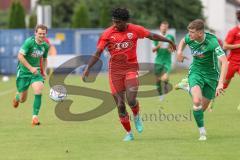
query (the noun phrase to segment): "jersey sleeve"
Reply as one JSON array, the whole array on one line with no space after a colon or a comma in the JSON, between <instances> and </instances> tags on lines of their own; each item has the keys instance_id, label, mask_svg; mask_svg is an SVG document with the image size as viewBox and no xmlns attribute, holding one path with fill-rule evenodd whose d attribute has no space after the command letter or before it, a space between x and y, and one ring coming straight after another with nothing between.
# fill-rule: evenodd
<instances>
[{"instance_id":1,"label":"jersey sleeve","mask_svg":"<svg viewBox=\"0 0 240 160\"><path fill-rule=\"evenodd\" d=\"M103 50L104 50L104 49L106 46L108 42L107 34L105 31L100 37L97 44L97 48Z\"/></svg>"},{"instance_id":2,"label":"jersey sleeve","mask_svg":"<svg viewBox=\"0 0 240 160\"><path fill-rule=\"evenodd\" d=\"M136 24L134 28L137 34L138 38L144 38L149 36L150 35L150 31L147 29L141 26L137 25Z\"/></svg>"},{"instance_id":3,"label":"jersey sleeve","mask_svg":"<svg viewBox=\"0 0 240 160\"><path fill-rule=\"evenodd\" d=\"M216 45L218 46L214 48L214 52L218 58L224 55L225 55L225 53L221 47L220 45Z\"/></svg>"},{"instance_id":4,"label":"jersey sleeve","mask_svg":"<svg viewBox=\"0 0 240 160\"><path fill-rule=\"evenodd\" d=\"M185 43L188 44L189 44L191 40L189 36L189 34L186 34L184 38Z\"/></svg>"},{"instance_id":5,"label":"jersey sleeve","mask_svg":"<svg viewBox=\"0 0 240 160\"><path fill-rule=\"evenodd\" d=\"M24 54L22 55L27 55L28 51L29 52L31 45L32 42L30 38L26 40L25 41L21 47L19 51L19 53Z\"/></svg>"},{"instance_id":6,"label":"jersey sleeve","mask_svg":"<svg viewBox=\"0 0 240 160\"><path fill-rule=\"evenodd\" d=\"M235 35L234 29L233 29L229 31L225 39L226 43L231 44L233 43L234 39L234 33Z\"/></svg>"}]
</instances>

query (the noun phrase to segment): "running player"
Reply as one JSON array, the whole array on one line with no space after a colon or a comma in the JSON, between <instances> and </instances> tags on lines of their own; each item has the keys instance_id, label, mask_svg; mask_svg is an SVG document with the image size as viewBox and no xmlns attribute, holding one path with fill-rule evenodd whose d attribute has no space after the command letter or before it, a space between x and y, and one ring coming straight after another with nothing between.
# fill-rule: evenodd
<instances>
[{"instance_id":1,"label":"running player","mask_svg":"<svg viewBox=\"0 0 240 160\"><path fill-rule=\"evenodd\" d=\"M157 90L160 96L160 100L162 101L167 90L167 86L169 78L169 74L171 70L171 53L172 51L170 45L169 47L169 43L165 42L154 41L155 48L154 46L153 51L154 52L156 52L156 55L154 67L156 78L156 84ZM163 21L160 25L160 35L161 35L170 40L174 42L175 41L173 35L167 33L169 27L169 23L167 21Z\"/></svg>"},{"instance_id":2,"label":"running player","mask_svg":"<svg viewBox=\"0 0 240 160\"><path fill-rule=\"evenodd\" d=\"M19 64L18 62L17 72L17 76L16 81L17 91L16 95L13 100L13 105L16 109L19 105L19 103L24 103L27 99L27 95L29 86L31 85L33 89L35 97L34 99L32 117L32 125L38 125L40 124L38 116L40 109L41 106L42 92L44 85L44 79L42 75L41 76L40 65L40 60L43 56L43 70L45 73L47 62L47 58L49 47L49 46L44 40L46 36L47 31L47 27L43 25L37 25L35 29L35 36L30 37L26 39L24 43L21 47L18 56Z\"/></svg>"},{"instance_id":3,"label":"running player","mask_svg":"<svg viewBox=\"0 0 240 160\"><path fill-rule=\"evenodd\" d=\"M190 46L192 57L193 55L193 61L189 69L188 80L193 103L193 114L199 129L200 136L199 140L206 140L206 131L204 125L204 116L203 112L205 111L209 104L212 99L216 96L223 93L223 83L226 75L227 69L227 60L224 52L218 42L217 38L212 34L204 32L204 23L201 19L197 19L193 21L188 25L188 34L180 42L177 52L177 60L182 63L184 59L183 52L186 45ZM219 73L218 62L220 62L221 66L221 74Z\"/></svg>"},{"instance_id":4,"label":"running player","mask_svg":"<svg viewBox=\"0 0 240 160\"><path fill-rule=\"evenodd\" d=\"M141 26L129 23L127 23L130 17L128 9L121 8L117 8L112 11L112 19L113 25L106 29L101 36L97 45L97 49L93 57L89 61L87 66L84 71L82 76L83 80L88 76L90 68L98 61L101 54L104 49L107 48L111 56L109 63L109 80L111 91L117 106L119 115L120 121L127 133L123 141L130 141L134 139L131 129L128 112L127 112L125 104L125 96L129 105L133 113L134 117L135 127L140 134L143 130L143 127L140 115L139 114L139 103L136 98L138 89L138 67L136 52L137 40L144 37L148 38L152 40L162 41L170 43L171 47L175 50L176 48L175 44L171 41L160 35L151 33L150 31Z\"/></svg>"}]
</instances>

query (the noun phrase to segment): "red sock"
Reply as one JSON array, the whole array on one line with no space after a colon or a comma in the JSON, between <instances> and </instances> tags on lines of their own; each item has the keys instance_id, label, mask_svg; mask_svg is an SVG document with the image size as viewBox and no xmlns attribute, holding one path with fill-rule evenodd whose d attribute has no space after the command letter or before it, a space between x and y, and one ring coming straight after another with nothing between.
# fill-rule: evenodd
<instances>
[{"instance_id":1,"label":"red sock","mask_svg":"<svg viewBox=\"0 0 240 160\"><path fill-rule=\"evenodd\" d=\"M131 109L132 111L134 116L138 115L139 111L139 103L138 103L133 107Z\"/></svg>"},{"instance_id":2,"label":"red sock","mask_svg":"<svg viewBox=\"0 0 240 160\"><path fill-rule=\"evenodd\" d=\"M131 131L131 129L128 113L127 115L123 117L119 117L120 119L120 121L126 131L129 132Z\"/></svg>"}]
</instances>

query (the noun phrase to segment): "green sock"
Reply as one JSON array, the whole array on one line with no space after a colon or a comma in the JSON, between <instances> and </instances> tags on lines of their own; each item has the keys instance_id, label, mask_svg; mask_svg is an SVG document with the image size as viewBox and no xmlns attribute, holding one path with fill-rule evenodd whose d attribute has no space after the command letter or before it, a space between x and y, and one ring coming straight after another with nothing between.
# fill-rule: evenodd
<instances>
[{"instance_id":1,"label":"green sock","mask_svg":"<svg viewBox=\"0 0 240 160\"><path fill-rule=\"evenodd\" d=\"M20 99L19 93L16 93L15 97L16 101L19 101Z\"/></svg>"},{"instance_id":2,"label":"green sock","mask_svg":"<svg viewBox=\"0 0 240 160\"><path fill-rule=\"evenodd\" d=\"M162 90L161 81L157 81L156 83L156 87L159 94L160 95L162 95Z\"/></svg>"},{"instance_id":3,"label":"green sock","mask_svg":"<svg viewBox=\"0 0 240 160\"><path fill-rule=\"evenodd\" d=\"M41 104L41 99L42 95L41 94L39 95L35 95L35 97L33 107L33 115L38 115L40 110Z\"/></svg>"},{"instance_id":4,"label":"green sock","mask_svg":"<svg viewBox=\"0 0 240 160\"><path fill-rule=\"evenodd\" d=\"M193 109L193 114L196 121L197 125L199 128L204 126L204 117L203 110L201 109L197 111L194 111Z\"/></svg>"}]
</instances>

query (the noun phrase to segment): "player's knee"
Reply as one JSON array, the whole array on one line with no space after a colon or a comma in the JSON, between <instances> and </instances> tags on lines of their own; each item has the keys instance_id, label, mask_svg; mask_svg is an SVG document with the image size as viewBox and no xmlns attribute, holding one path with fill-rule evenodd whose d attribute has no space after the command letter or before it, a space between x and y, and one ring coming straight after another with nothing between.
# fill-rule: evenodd
<instances>
[{"instance_id":1,"label":"player's knee","mask_svg":"<svg viewBox=\"0 0 240 160\"><path fill-rule=\"evenodd\" d=\"M194 106L200 106L201 104L201 99L197 97L195 98L193 98L193 102Z\"/></svg>"},{"instance_id":2,"label":"player's knee","mask_svg":"<svg viewBox=\"0 0 240 160\"><path fill-rule=\"evenodd\" d=\"M161 78L162 81L168 81L168 75L166 74L164 74Z\"/></svg>"},{"instance_id":3,"label":"player's knee","mask_svg":"<svg viewBox=\"0 0 240 160\"><path fill-rule=\"evenodd\" d=\"M138 102L134 99L128 101L128 105L131 107L135 106L137 103Z\"/></svg>"},{"instance_id":4,"label":"player's knee","mask_svg":"<svg viewBox=\"0 0 240 160\"><path fill-rule=\"evenodd\" d=\"M119 116L125 116L126 114L126 109L125 105L118 105L118 110Z\"/></svg>"}]
</instances>

